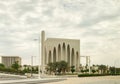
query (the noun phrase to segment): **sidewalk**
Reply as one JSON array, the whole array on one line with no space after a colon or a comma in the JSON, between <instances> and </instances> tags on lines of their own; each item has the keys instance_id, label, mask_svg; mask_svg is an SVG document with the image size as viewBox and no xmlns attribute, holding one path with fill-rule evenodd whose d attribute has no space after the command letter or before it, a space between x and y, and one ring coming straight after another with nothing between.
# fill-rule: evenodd
<instances>
[{"instance_id":1,"label":"sidewalk","mask_svg":"<svg viewBox=\"0 0 120 84\"><path fill-rule=\"evenodd\" d=\"M42 78L40 79L28 79L14 80L10 80L0 81L0 84L13 84L16 83L14 84L19 83L42 83L55 82L64 80L66 79L60 78Z\"/></svg>"},{"instance_id":2,"label":"sidewalk","mask_svg":"<svg viewBox=\"0 0 120 84\"><path fill-rule=\"evenodd\" d=\"M26 76L20 75L8 74L4 73L0 73L0 76L10 76L17 77L26 78Z\"/></svg>"}]
</instances>

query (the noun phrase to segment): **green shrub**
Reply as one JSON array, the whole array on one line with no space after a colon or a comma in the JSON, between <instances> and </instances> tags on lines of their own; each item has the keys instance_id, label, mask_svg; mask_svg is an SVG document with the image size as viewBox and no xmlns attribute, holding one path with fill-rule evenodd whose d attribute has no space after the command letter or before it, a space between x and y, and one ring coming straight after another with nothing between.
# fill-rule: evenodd
<instances>
[{"instance_id":1,"label":"green shrub","mask_svg":"<svg viewBox=\"0 0 120 84\"><path fill-rule=\"evenodd\" d=\"M100 76L107 76L111 74L78 74L78 77L87 77Z\"/></svg>"}]
</instances>

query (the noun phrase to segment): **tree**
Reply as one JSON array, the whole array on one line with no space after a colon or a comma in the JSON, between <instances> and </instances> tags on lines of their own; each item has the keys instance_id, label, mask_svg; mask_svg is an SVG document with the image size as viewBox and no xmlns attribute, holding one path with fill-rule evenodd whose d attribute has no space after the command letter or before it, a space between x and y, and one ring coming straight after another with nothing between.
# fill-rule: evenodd
<instances>
[{"instance_id":1,"label":"tree","mask_svg":"<svg viewBox=\"0 0 120 84\"><path fill-rule=\"evenodd\" d=\"M64 74L65 72L68 67L68 63L64 61L60 61L58 64L58 70L61 70Z\"/></svg>"},{"instance_id":2,"label":"tree","mask_svg":"<svg viewBox=\"0 0 120 84\"><path fill-rule=\"evenodd\" d=\"M96 72L93 68L92 73L94 74Z\"/></svg>"},{"instance_id":3,"label":"tree","mask_svg":"<svg viewBox=\"0 0 120 84\"><path fill-rule=\"evenodd\" d=\"M110 67L109 70L110 70L110 74L115 74L115 67Z\"/></svg>"},{"instance_id":4,"label":"tree","mask_svg":"<svg viewBox=\"0 0 120 84\"><path fill-rule=\"evenodd\" d=\"M81 70L82 73L84 73L84 70Z\"/></svg>"},{"instance_id":5,"label":"tree","mask_svg":"<svg viewBox=\"0 0 120 84\"><path fill-rule=\"evenodd\" d=\"M27 66L28 65L23 65L26 70Z\"/></svg>"},{"instance_id":6,"label":"tree","mask_svg":"<svg viewBox=\"0 0 120 84\"><path fill-rule=\"evenodd\" d=\"M75 66L71 66L71 72L74 73L75 71Z\"/></svg>"},{"instance_id":7,"label":"tree","mask_svg":"<svg viewBox=\"0 0 120 84\"><path fill-rule=\"evenodd\" d=\"M89 69L85 69L84 71L85 73L89 72Z\"/></svg>"},{"instance_id":8,"label":"tree","mask_svg":"<svg viewBox=\"0 0 120 84\"><path fill-rule=\"evenodd\" d=\"M0 64L0 68L5 68L5 65L1 63Z\"/></svg>"},{"instance_id":9,"label":"tree","mask_svg":"<svg viewBox=\"0 0 120 84\"><path fill-rule=\"evenodd\" d=\"M30 71L29 65L26 70L27 70L28 73L30 73L31 69Z\"/></svg>"},{"instance_id":10,"label":"tree","mask_svg":"<svg viewBox=\"0 0 120 84\"><path fill-rule=\"evenodd\" d=\"M0 70L2 70L2 72L5 68L4 64L0 63Z\"/></svg>"},{"instance_id":11,"label":"tree","mask_svg":"<svg viewBox=\"0 0 120 84\"><path fill-rule=\"evenodd\" d=\"M35 71L38 72L38 67L36 67Z\"/></svg>"},{"instance_id":12,"label":"tree","mask_svg":"<svg viewBox=\"0 0 120 84\"><path fill-rule=\"evenodd\" d=\"M56 74L58 71L59 75L62 71L64 74L68 66L67 62L63 61L59 61L61 62L57 62L49 63L46 68L47 71L50 71L50 75L52 71L53 72Z\"/></svg>"},{"instance_id":13,"label":"tree","mask_svg":"<svg viewBox=\"0 0 120 84\"><path fill-rule=\"evenodd\" d=\"M99 65L99 70L101 70L101 74L105 74L107 69L108 68L104 65Z\"/></svg>"},{"instance_id":14,"label":"tree","mask_svg":"<svg viewBox=\"0 0 120 84\"><path fill-rule=\"evenodd\" d=\"M18 71L19 67L20 69L20 64L19 66L18 61L15 61L14 64L13 63L11 67L15 70Z\"/></svg>"}]
</instances>

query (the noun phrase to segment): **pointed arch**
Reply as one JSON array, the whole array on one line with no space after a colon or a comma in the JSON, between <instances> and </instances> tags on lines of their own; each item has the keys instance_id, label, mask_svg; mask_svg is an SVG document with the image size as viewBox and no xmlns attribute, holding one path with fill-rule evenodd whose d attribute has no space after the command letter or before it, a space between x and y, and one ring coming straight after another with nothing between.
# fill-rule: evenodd
<instances>
[{"instance_id":1,"label":"pointed arch","mask_svg":"<svg viewBox=\"0 0 120 84\"><path fill-rule=\"evenodd\" d=\"M44 63L47 64L47 52L45 47L45 54Z\"/></svg>"},{"instance_id":2,"label":"pointed arch","mask_svg":"<svg viewBox=\"0 0 120 84\"><path fill-rule=\"evenodd\" d=\"M50 52L49 50L48 59L48 63L52 62L51 50Z\"/></svg>"},{"instance_id":3,"label":"pointed arch","mask_svg":"<svg viewBox=\"0 0 120 84\"><path fill-rule=\"evenodd\" d=\"M64 42L62 48L63 52L61 53L63 53L62 58L64 61L66 58L66 47Z\"/></svg>"},{"instance_id":4,"label":"pointed arch","mask_svg":"<svg viewBox=\"0 0 120 84\"><path fill-rule=\"evenodd\" d=\"M54 46L53 53L53 62L56 62L56 48Z\"/></svg>"},{"instance_id":5,"label":"pointed arch","mask_svg":"<svg viewBox=\"0 0 120 84\"><path fill-rule=\"evenodd\" d=\"M76 66L80 65L79 64L79 54L77 50L76 55Z\"/></svg>"},{"instance_id":6,"label":"pointed arch","mask_svg":"<svg viewBox=\"0 0 120 84\"><path fill-rule=\"evenodd\" d=\"M67 58L68 66L70 66L70 45L67 45Z\"/></svg>"},{"instance_id":7,"label":"pointed arch","mask_svg":"<svg viewBox=\"0 0 120 84\"><path fill-rule=\"evenodd\" d=\"M59 43L58 48L58 61L62 60L61 59L61 47Z\"/></svg>"},{"instance_id":8,"label":"pointed arch","mask_svg":"<svg viewBox=\"0 0 120 84\"><path fill-rule=\"evenodd\" d=\"M74 65L75 66L74 62L75 64L75 57L74 48L72 48L71 57L71 65L73 66Z\"/></svg>"}]
</instances>

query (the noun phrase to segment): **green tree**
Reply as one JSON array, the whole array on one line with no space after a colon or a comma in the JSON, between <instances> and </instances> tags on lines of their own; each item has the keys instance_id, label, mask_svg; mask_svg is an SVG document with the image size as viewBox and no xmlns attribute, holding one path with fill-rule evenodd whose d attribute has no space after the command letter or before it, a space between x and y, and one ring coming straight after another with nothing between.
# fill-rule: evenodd
<instances>
[{"instance_id":1,"label":"green tree","mask_svg":"<svg viewBox=\"0 0 120 84\"><path fill-rule=\"evenodd\" d=\"M71 66L71 72L74 73L75 71L75 66Z\"/></svg>"},{"instance_id":2,"label":"green tree","mask_svg":"<svg viewBox=\"0 0 120 84\"><path fill-rule=\"evenodd\" d=\"M97 71L93 69L92 72L93 74Z\"/></svg>"},{"instance_id":3,"label":"green tree","mask_svg":"<svg viewBox=\"0 0 120 84\"><path fill-rule=\"evenodd\" d=\"M110 74L114 75L112 74L115 74L115 70L116 72L115 67L111 67L109 68Z\"/></svg>"},{"instance_id":4,"label":"green tree","mask_svg":"<svg viewBox=\"0 0 120 84\"><path fill-rule=\"evenodd\" d=\"M63 61L59 61L61 62L57 62L49 63L46 68L47 71L50 71L50 75L52 71L53 72L56 74L58 71L59 75L62 71L63 73L64 74L68 66L67 62Z\"/></svg>"},{"instance_id":5,"label":"green tree","mask_svg":"<svg viewBox=\"0 0 120 84\"><path fill-rule=\"evenodd\" d=\"M81 70L82 73L84 73L84 70Z\"/></svg>"},{"instance_id":6,"label":"green tree","mask_svg":"<svg viewBox=\"0 0 120 84\"><path fill-rule=\"evenodd\" d=\"M1 63L0 64L0 68L5 68L5 65Z\"/></svg>"},{"instance_id":7,"label":"green tree","mask_svg":"<svg viewBox=\"0 0 120 84\"><path fill-rule=\"evenodd\" d=\"M68 67L68 63L64 61L60 61L58 64L58 70L61 70L63 73L64 74Z\"/></svg>"},{"instance_id":8,"label":"green tree","mask_svg":"<svg viewBox=\"0 0 120 84\"><path fill-rule=\"evenodd\" d=\"M19 61L15 61L12 65L11 67L15 70L16 70L17 72L20 67L19 63L17 62Z\"/></svg>"},{"instance_id":9,"label":"green tree","mask_svg":"<svg viewBox=\"0 0 120 84\"><path fill-rule=\"evenodd\" d=\"M4 71L5 68L4 64L0 63L0 70L3 71Z\"/></svg>"},{"instance_id":10,"label":"green tree","mask_svg":"<svg viewBox=\"0 0 120 84\"><path fill-rule=\"evenodd\" d=\"M28 65L23 65L26 70L27 66Z\"/></svg>"},{"instance_id":11,"label":"green tree","mask_svg":"<svg viewBox=\"0 0 120 84\"><path fill-rule=\"evenodd\" d=\"M31 69L30 71L29 65L26 70L27 70L28 73L30 73Z\"/></svg>"},{"instance_id":12,"label":"green tree","mask_svg":"<svg viewBox=\"0 0 120 84\"><path fill-rule=\"evenodd\" d=\"M101 70L101 74L105 74L107 69L106 65L99 65L99 70Z\"/></svg>"}]
</instances>

